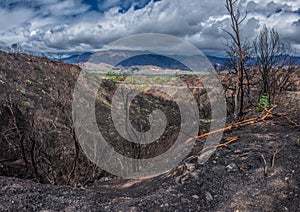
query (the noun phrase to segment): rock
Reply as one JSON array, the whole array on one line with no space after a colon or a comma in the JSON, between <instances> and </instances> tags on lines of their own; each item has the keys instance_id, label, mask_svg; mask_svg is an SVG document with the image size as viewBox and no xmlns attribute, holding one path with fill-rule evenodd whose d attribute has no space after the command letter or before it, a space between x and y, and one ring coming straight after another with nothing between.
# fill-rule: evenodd
<instances>
[{"instance_id":1,"label":"rock","mask_svg":"<svg viewBox=\"0 0 300 212\"><path fill-rule=\"evenodd\" d=\"M192 198L197 199L199 199L199 196L197 195L193 195Z\"/></svg>"},{"instance_id":2,"label":"rock","mask_svg":"<svg viewBox=\"0 0 300 212\"><path fill-rule=\"evenodd\" d=\"M237 165L234 163L232 163L227 166L226 167L227 171L230 172L235 172L239 170Z\"/></svg>"},{"instance_id":3,"label":"rock","mask_svg":"<svg viewBox=\"0 0 300 212\"><path fill-rule=\"evenodd\" d=\"M159 207L164 208L169 207L169 204L167 203L165 204L163 204Z\"/></svg>"},{"instance_id":4,"label":"rock","mask_svg":"<svg viewBox=\"0 0 300 212\"><path fill-rule=\"evenodd\" d=\"M205 192L205 196L207 201L212 201L213 199L213 198L210 192Z\"/></svg>"},{"instance_id":5,"label":"rock","mask_svg":"<svg viewBox=\"0 0 300 212\"><path fill-rule=\"evenodd\" d=\"M187 169L187 170L192 171L196 170L195 169L195 164L191 163L185 163L185 165Z\"/></svg>"}]
</instances>

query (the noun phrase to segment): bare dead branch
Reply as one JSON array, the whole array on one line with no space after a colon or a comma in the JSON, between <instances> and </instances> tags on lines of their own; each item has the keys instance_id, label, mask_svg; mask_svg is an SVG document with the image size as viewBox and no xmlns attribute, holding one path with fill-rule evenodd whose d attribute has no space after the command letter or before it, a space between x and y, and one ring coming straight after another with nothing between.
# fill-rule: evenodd
<instances>
[{"instance_id":1,"label":"bare dead branch","mask_svg":"<svg viewBox=\"0 0 300 212\"><path fill-rule=\"evenodd\" d=\"M264 167L264 174L266 177L268 173L267 162L264 155L261 153L259 153L262 159L263 159Z\"/></svg>"},{"instance_id":2,"label":"bare dead branch","mask_svg":"<svg viewBox=\"0 0 300 212\"><path fill-rule=\"evenodd\" d=\"M273 154L272 159L272 163L271 168L273 169L275 166L275 160L276 156L279 152L283 150L283 149L286 145L286 142L285 142L280 149L279 149Z\"/></svg>"}]
</instances>

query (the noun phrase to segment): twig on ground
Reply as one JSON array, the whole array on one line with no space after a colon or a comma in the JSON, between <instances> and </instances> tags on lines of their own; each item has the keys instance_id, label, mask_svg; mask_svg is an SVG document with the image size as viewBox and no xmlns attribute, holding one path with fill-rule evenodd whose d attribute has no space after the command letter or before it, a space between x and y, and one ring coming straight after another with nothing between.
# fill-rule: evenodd
<instances>
[{"instance_id":1,"label":"twig on ground","mask_svg":"<svg viewBox=\"0 0 300 212\"><path fill-rule=\"evenodd\" d=\"M289 116L284 116L290 123L297 127L300 127L300 124L296 123L296 122L289 118L287 117Z\"/></svg>"},{"instance_id":2,"label":"twig on ground","mask_svg":"<svg viewBox=\"0 0 300 212\"><path fill-rule=\"evenodd\" d=\"M267 163L265 158L263 154L261 152L260 155L262 157L264 164L264 175L267 176L268 169L267 168Z\"/></svg>"},{"instance_id":3,"label":"twig on ground","mask_svg":"<svg viewBox=\"0 0 300 212\"><path fill-rule=\"evenodd\" d=\"M203 134L194 138L198 139L201 139L208 136L221 132L227 131L232 129L235 128L244 126L256 123L262 121L263 121L267 118L271 116L273 116L272 115L271 111L277 106L275 106L268 110L266 110L267 112L264 116L256 118L254 118L237 122L229 126L218 130L212 131L208 133Z\"/></svg>"},{"instance_id":4,"label":"twig on ground","mask_svg":"<svg viewBox=\"0 0 300 212\"><path fill-rule=\"evenodd\" d=\"M238 140L240 138L238 137L231 137L233 138L229 138L228 137L227 142L213 146L210 146L203 149L202 152L206 150L207 149L213 148L226 147L230 144L233 143L233 142Z\"/></svg>"},{"instance_id":5,"label":"twig on ground","mask_svg":"<svg viewBox=\"0 0 300 212\"><path fill-rule=\"evenodd\" d=\"M205 133L196 137L192 137L187 140L186 143L188 143L194 140L195 139L201 139L217 133L223 132L236 128L249 125L254 124L258 122L265 121L265 119L272 116L272 111L275 107L276 109L276 105L269 109L265 109L266 113L266 114L261 117L253 118L246 120L240 121L233 124L224 128L209 132L210 133ZM239 139L239 137L235 137L231 138L228 138L226 143L220 144L219 144L215 146L210 146L203 149L202 152L206 150L207 149L214 148L225 147L231 143ZM267 175L267 166L265 158L263 155L261 155L264 161L265 167L265 175ZM197 157L198 156L192 156L188 158L184 161L191 160Z\"/></svg>"},{"instance_id":6,"label":"twig on ground","mask_svg":"<svg viewBox=\"0 0 300 212\"><path fill-rule=\"evenodd\" d=\"M276 155L285 147L286 143L287 142L285 142L282 147L275 152L272 157L272 163L271 168L273 169L275 165L275 163Z\"/></svg>"},{"instance_id":7,"label":"twig on ground","mask_svg":"<svg viewBox=\"0 0 300 212\"><path fill-rule=\"evenodd\" d=\"M231 143L238 140L240 138L236 136L237 137L228 138L226 143L220 144L215 147L225 147Z\"/></svg>"}]
</instances>

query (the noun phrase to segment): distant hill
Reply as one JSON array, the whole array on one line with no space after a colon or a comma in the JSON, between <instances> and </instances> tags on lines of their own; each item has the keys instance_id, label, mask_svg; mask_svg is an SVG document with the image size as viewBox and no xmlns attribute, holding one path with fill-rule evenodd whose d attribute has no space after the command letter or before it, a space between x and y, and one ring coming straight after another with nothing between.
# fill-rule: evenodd
<instances>
[{"instance_id":1,"label":"distant hill","mask_svg":"<svg viewBox=\"0 0 300 212\"><path fill-rule=\"evenodd\" d=\"M172 58L160 55L148 54L144 54L146 55L141 55L135 56L125 60L118 64L119 65L124 67L141 66L155 66L166 69L175 69L186 70L190 70L187 66L176 60Z\"/></svg>"},{"instance_id":2,"label":"distant hill","mask_svg":"<svg viewBox=\"0 0 300 212\"><path fill-rule=\"evenodd\" d=\"M125 67L140 66L156 66L161 68L174 69L186 70L190 70L189 66L190 67L195 68L199 68L199 62L205 66L213 66L217 70L222 70L225 66L228 59L224 57L208 56L195 55L193 56L177 55L173 55L169 57L165 55L158 55L154 54L149 51L140 51L118 50L108 50L104 51L101 51L94 53L89 52L81 54L76 54L66 58L61 59L66 63L73 64L80 64L89 62L89 64L106 64L110 66L121 66ZM293 57L294 60L297 66L300 66L300 57ZM207 58L210 64L206 64L207 62ZM186 66L187 63L189 67Z\"/></svg>"},{"instance_id":3,"label":"distant hill","mask_svg":"<svg viewBox=\"0 0 300 212\"><path fill-rule=\"evenodd\" d=\"M170 57L163 55L157 55L152 53L148 51L139 51L117 50L109 50L105 51L100 51L93 54L91 53L84 53L80 55L78 54L62 59L65 63L73 64L88 63L86 62L97 64L106 64L114 66L121 66L125 67L138 66L155 66L163 68L173 69L190 70L185 64L187 64L192 67L199 64L199 61L204 61L202 62L207 63L207 58L213 66L218 67L224 66L226 62L227 58L222 58L211 56L206 57L197 55L195 56L173 55Z\"/></svg>"},{"instance_id":4,"label":"distant hill","mask_svg":"<svg viewBox=\"0 0 300 212\"><path fill-rule=\"evenodd\" d=\"M299 67L300 67L300 57L293 57L295 60L296 65Z\"/></svg>"},{"instance_id":5,"label":"distant hill","mask_svg":"<svg viewBox=\"0 0 300 212\"><path fill-rule=\"evenodd\" d=\"M88 62L91 57L91 55L94 53L87 52L86 53L80 54L76 54L66 58L61 59L66 63L71 64L75 64Z\"/></svg>"}]
</instances>

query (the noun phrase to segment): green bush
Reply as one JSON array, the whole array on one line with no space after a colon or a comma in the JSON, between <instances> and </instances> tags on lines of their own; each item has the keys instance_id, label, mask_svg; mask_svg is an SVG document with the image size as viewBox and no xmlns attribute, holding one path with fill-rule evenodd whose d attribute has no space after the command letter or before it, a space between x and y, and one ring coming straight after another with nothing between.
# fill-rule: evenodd
<instances>
[{"instance_id":1,"label":"green bush","mask_svg":"<svg viewBox=\"0 0 300 212\"><path fill-rule=\"evenodd\" d=\"M271 105L269 103L269 97L268 95L265 95L261 96L261 97L259 101L259 104L256 108L257 111L260 112L261 112L266 109L270 108Z\"/></svg>"}]
</instances>

